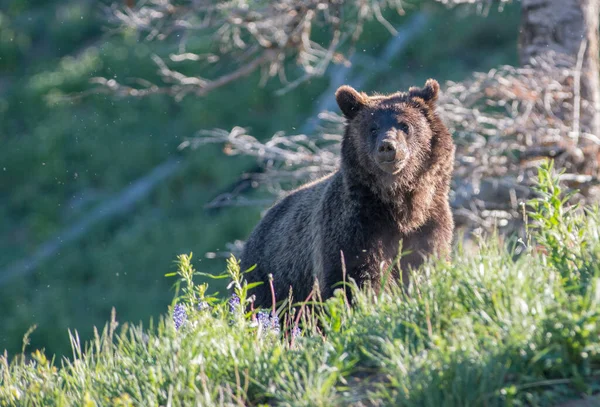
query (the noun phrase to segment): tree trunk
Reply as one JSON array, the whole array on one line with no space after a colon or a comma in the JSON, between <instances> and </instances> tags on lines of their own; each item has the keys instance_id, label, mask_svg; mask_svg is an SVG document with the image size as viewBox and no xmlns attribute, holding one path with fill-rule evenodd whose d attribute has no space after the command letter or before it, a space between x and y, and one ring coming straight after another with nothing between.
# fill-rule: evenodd
<instances>
[{"instance_id":1,"label":"tree trunk","mask_svg":"<svg viewBox=\"0 0 600 407\"><path fill-rule=\"evenodd\" d=\"M522 65L528 64L531 58L552 51L569 56L577 69L581 66L581 73L579 85L576 80L574 86L580 88L580 104L579 109L581 113L579 121L576 125L576 129L600 137L600 95L599 48L599 24L600 0L521 0L522 12L519 45L519 55ZM585 138L578 138L580 146L586 153L586 159L592 159L590 163L596 173L597 163L598 144ZM577 101L577 89L573 100Z\"/></svg>"}]
</instances>

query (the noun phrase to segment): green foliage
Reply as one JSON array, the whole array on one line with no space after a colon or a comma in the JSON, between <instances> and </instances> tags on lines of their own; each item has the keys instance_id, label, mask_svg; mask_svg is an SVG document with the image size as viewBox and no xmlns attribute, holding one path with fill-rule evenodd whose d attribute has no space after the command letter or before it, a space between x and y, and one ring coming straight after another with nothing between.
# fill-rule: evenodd
<instances>
[{"instance_id":1,"label":"green foliage","mask_svg":"<svg viewBox=\"0 0 600 407\"><path fill-rule=\"evenodd\" d=\"M287 328L279 335L262 335L253 312L232 311L227 301L206 296L206 284L195 284L191 256L179 256L176 277L183 290L177 305L184 307L188 318L177 331L170 318L161 317L158 324L146 328L124 324L118 332L115 314L101 333L95 332L93 340L83 346L76 332L71 334L72 358L52 361L41 351L0 358L0 405L226 405L330 406L335 405L443 406L488 405L550 405L600 392L597 378L600 373L600 283L597 273L582 279L581 268L595 259L600 246L598 208L589 208L585 214L566 204L551 165L540 167L538 197L530 202L533 224L531 240L538 243L517 257L499 245L497 239L483 240L476 255L456 252L453 262L428 263L415 275L406 289L391 284L382 292L354 289L352 308L346 304L342 290L320 306L311 305L318 324L305 323L303 335L292 340ZM226 272L237 295L246 299L246 287L237 260L230 258ZM575 260L566 263L554 254L563 248L581 241L587 242L576 250Z\"/></svg>"},{"instance_id":2,"label":"green foliage","mask_svg":"<svg viewBox=\"0 0 600 407\"><path fill-rule=\"evenodd\" d=\"M582 280L587 280L596 274L596 268L587 262L584 253L589 252L583 226L587 221L593 225L599 223L596 212L590 212L585 216L572 214L577 210L576 206L565 206L574 193L564 193L560 185L558 176L553 173L553 163L544 163L539 170L539 185L536 191L539 197L531 200L529 204L533 210L531 217L535 222L534 226L537 231L537 240L547 251L552 263L560 272L566 284L572 284L574 288L587 286L581 284Z\"/></svg>"}]
</instances>

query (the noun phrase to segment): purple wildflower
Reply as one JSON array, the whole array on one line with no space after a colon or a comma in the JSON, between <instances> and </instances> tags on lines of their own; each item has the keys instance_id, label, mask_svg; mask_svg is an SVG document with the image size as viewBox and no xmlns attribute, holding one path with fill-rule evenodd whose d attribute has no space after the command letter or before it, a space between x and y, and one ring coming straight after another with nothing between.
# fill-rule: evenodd
<instances>
[{"instance_id":1,"label":"purple wildflower","mask_svg":"<svg viewBox=\"0 0 600 407\"><path fill-rule=\"evenodd\" d=\"M273 333L278 334L280 333L280 329L279 320L278 316L276 314L272 313L271 316L271 328Z\"/></svg>"},{"instance_id":2,"label":"purple wildflower","mask_svg":"<svg viewBox=\"0 0 600 407\"><path fill-rule=\"evenodd\" d=\"M204 311L209 309L210 307L210 305L206 302L205 301L201 301L197 306L197 310L200 311Z\"/></svg>"},{"instance_id":3,"label":"purple wildflower","mask_svg":"<svg viewBox=\"0 0 600 407\"><path fill-rule=\"evenodd\" d=\"M277 315L266 311L259 311L256 315L257 321L260 328L261 332L266 333L271 332L275 334L279 334L280 332L279 319Z\"/></svg>"},{"instance_id":4,"label":"purple wildflower","mask_svg":"<svg viewBox=\"0 0 600 407\"><path fill-rule=\"evenodd\" d=\"M186 322L187 318L187 314L184 307L180 304L176 304L173 311L173 319L175 326L177 330Z\"/></svg>"},{"instance_id":5,"label":"purple wildflower","mask_svg":"<svg viewBox=\"0 0 600 407\"><path fill-rule=\"evenodd\" d=\"M228 302L229 304L230 312L233 313L237 310L240 304L240 298L234 293Z\"/></svg>"},{"instance_id":6,"label":"purple wildflower","mask_svg":"<svg viewBox=\"0 0 600 407\"><path fill-rule=\"evenodd\" d=\"M295 338L299 337L300 336L302 331L301 330L298 326L294 326L291 331L292 337Z\"/></svg>"},{"instance_id":7,"label":"purple wildflower","mask_svg":"<svg viewBox=\"0 0 600 407\"><path fill-rule=\"evenodd\" d=\"M270 322L268 313L263 311L261 311L257 313L257 319L259 326L263 329L261 330L266 330L269 328Z\"/></svg>"}]
</instances>

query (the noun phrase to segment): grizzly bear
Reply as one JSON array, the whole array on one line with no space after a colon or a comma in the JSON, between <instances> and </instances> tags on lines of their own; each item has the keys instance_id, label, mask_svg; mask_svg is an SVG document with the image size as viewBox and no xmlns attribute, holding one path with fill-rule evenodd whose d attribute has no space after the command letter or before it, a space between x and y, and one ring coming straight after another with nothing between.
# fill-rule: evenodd
<instances>
[{"instance_id":1,"label":"grizzly bear","mask_svg":"<svg viewBox=\"0 0 600 407\"><path fill-rule=\"evenodd\" d=\"M269 306L272 300L268 277L272 273L277 300L287 298L291 286L294 301L303 300L310 294L316 278L324 300L332 295L336 284L343 280L342 252L347 277L354 279L360 287L367 281L376 281L389 266L393 267L395 279L401 276L406 283L409 269L418 267L427 255L448 257L453 234L454 225L448 198L455 150L451 135L435 111L440 85L430 78L423 88L411 87L407 92L370 96L345 85L336 90L335 98L347 121L341 145L341 164L339 170L321 179L296 189L272 207L251 234L245 245L241 259L242 270L257 266L247 276L248 282L261 281L265 283L253 289L256 306ZM403 254L398 269L394 262L401 246Z\"/></svg>"}]
</instances>

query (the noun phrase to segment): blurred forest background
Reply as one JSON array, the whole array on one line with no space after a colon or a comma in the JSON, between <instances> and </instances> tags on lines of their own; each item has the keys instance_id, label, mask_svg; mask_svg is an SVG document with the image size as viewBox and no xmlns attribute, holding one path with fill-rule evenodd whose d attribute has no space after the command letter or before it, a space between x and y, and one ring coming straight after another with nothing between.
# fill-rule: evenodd
<instances>
[{"instance_id":1,"label":"blurred forest background","mask_svg":"<svg viewBox=\"0 0 600 407\"><path fill-rule=\"evenodd\" d=\"M173 296L172 280L165 277L178 254L193 252L196 269L217 274L224 269L223 257L206 258L204 253L224 251L228 242L245 239L260 217L261 206L205 207L234 186L242 173L256 170L256 158L223 154L223 145L207 144L195 149L179 149L180 144L200 130L244 126L257 140L268 140L278 131L296 135L314 120L317 104L333 96L331 72L341 65L331 64L323 76L311 78L285 94L278 92L284 85L275 77L262 86L258 71L200 97L191 94L181 100L162 93L141 98L97 91L90 78L101 77L122 82L133 76L159 82L161 78L151 55L167 58L179 48L181 39L174 35L158 41L147 41L132 29L116 29L110 19L112 3L91 1L1 0L0 5L0 341L0 348L12 353L20 350L23 335L34 323L38 327L31 336L32 348L45 348L48 354L69 352L67 329L76 329L84 339L90 337L94 325L103 326L114 306L120 321L145 322L165 312ZM394 8L382 9L383 18L399 31L396 36L376 17L367 21L355 47L352 67L341 73L343 81L360 76L361 91L391 92L424 83L429 76L441 81L463 81L475 72L486 72L503 64L518 65L519 3L481 7L465 5L449 8L437 1L403 1L403 16ZM187 48L197 54L211 51L212 36L199 30L187 39ZM228 63L226 59L207 68L212 75ZM250 192L254 198L271 199L265 191ZM405 39L391 49L386 47L400 34ZM295 61L285 62L294 73Z\"/></svg>"}]
</instances>

